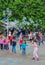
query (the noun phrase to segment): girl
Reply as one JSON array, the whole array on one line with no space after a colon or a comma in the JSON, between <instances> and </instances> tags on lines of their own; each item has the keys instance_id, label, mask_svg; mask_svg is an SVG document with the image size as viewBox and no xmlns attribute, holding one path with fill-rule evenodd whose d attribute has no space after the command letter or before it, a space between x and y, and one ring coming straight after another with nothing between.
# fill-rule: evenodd
<instances>
[{"instance_id":1,"label":"girl","mask_svg":"<svg viewBox=\"0 0 45 65\"><path fill-rule=\"evenodd\" d=\"M9 50L9 43L10 41L8 37L5 37L4 45L4 49Z\"/></svg>"},{"instance_id":2,"label":"girl","mask_svg":"<svg viewBox=\"0 0 45 65\"><path fill-rule=\"evenodd\" d=\"M4 41L0 35L0 45L2 51L3 49L3 47Z\"/></svg>"},{"instance_id":3,"label":"girl","mask_svg":"<svg viewBox=\"0 0 45 65\"><path fill-rule=\"evenodd\" d=\"M34 37L34 40L32 42L33 48L34 46L33 56L32 60L36 60L34 59L39 60L38 52L38 48L36 40L36 37Z\"/></svg>"}]
</instances>

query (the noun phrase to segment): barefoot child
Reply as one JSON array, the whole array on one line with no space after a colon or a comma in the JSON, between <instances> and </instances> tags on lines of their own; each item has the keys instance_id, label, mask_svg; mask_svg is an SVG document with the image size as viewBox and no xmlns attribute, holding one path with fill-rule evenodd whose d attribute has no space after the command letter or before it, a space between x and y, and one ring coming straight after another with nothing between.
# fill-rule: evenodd
<instances>
[{"instance_id":1,"label":"barefoot child","mask_svg":"<svg viewBox=\"0 0 45 65\"><path fill-rule=\"evenodd\" d=\"M32 60L36 60L34 59L39 60L38 52L38 48L36 40L36 37L35 37L32 42L33 48L34 46L33 56Z\"/></svg>"}]
</instances>

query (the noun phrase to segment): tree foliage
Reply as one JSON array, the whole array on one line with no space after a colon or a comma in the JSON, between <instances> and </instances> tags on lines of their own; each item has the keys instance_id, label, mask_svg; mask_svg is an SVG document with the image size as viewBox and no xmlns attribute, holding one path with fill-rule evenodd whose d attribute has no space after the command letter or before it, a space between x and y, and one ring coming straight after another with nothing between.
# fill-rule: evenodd
<instances>
[{"instance_id":1,"label":"tree foliage","mask_svg":"<svg viewBox=\"0 0 45 65\"><path fill-rule=\"evenodd\" d=\"M8 15L3 16L3 10L7 11L6 10L6 8L9 8L12 12L12 16L10 18L13 20L17 19L22 22L22 18L25 16L26 17L28 22L29 22L29 19L32 18L35 24L37 20L38 23L40 24L38 26L43 28L41 29L45 29L45 2L44 2L40 0L0 0L0 19L1 19L7 16ZM29 24L29 28L32 28L30 26ZM42 25L41 23L42 21ZM41 21L40 22L40 20L41 20ZM31 25L32 25L32 24L31 23ZM33 26L33 28L34 28L34 27Z\"/></svg>"}]
</instances>

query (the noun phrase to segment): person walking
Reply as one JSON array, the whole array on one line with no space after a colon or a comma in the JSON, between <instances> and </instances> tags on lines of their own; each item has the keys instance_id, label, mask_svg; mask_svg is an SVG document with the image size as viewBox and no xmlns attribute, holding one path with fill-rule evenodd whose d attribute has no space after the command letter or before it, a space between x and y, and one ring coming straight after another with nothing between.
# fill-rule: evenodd
<instances>
[{"instance_id":1,"label":"person walking","mask_svg":"<svg viewBox=\"0 0 45 65\"><path fill-rule=\"evenodd\" d=\"M22 50L22 55L26 55L26 46L28 46L24 40L21 46Z\"/></svg>"},{"instance_id":2,"label":"person walking","mask_svg":"<svg viewBox=\"0 0 45 65\"><path fill-rule=\"evenodd\" d=\"M16 39L17 38L13 37L12 42L12 52L16 53Z\"/></svg>"},{"instance_id":3,"label":"person walking","mask_svg":"<svg viewBox=\"0 0 45 65\"><path fill-rule=\"evenodd\" d=\"M32 60L36 60L34 59L39 60L38 51L38 46L36 40L36 36L32 41L32 46L34 47L33 56Z\"/></svg>"},{"instance_id":4,"label":"person walking","mask_svg":"<svg viewBox=\"0 0 45 65\"><path fill-rule=\"evenodd\" d=\"M4 48L5 50L9 50L9 45L10 41L8 37L5 37L4 44Z\"/></svg>"},{"instance_id":5,"label":"person walking","mask_svg":"<svg viewBox=\"0 0 45 65\"><path fill-rule=\"evenodd\" d=\"M0 47L2 51L3 49L3 47L4 41L0 35Z\"/></svg>"}]
</instances>

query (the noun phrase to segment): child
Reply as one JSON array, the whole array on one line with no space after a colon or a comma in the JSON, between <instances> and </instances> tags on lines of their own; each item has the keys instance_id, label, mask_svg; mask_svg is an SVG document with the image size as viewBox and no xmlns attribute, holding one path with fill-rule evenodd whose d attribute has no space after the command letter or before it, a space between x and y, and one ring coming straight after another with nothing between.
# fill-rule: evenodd
<instances>
[{"instance_id":1,"label":"child","mask_svg":"<svg viewBox=\"0 0 45 65\"><path fill-rule=\"evenodd\" d=\"M16 39L17 38L13 37L12 44L12 52L16 53Z\"/></svg>"},{"instance_id":2,"label":"child","mask_svg":"<svg viewBox=\"0 0 45 65\"><path fill-rule=\"evenodd\" d=\"M22 55L25 55L26 53L26 46L28 46L24 40L21 46L22 48Z\"/></svg>"},{"instance_id":3,"label":"child","mask_svg":"<svg viewBox=\"0 0 45 65\"><path fill-rule=\"evenodd\" d=\"M5 37L4 44L4 49L9 50L9 43L10 41L8 37Z\"/></svg>"},{"instance_id":4,"label":"child","mask_svg":"<svg viewBox=\"0 0 45 65\"><path fill-rule=\"evenodd\" d=\"M20 39L19 42L20 46L20 50L21 50L21 46L23 42L23 39Z\"/></svg>"},{"instance_id":5,"label":"child","mask_svg":"<svg viewBox=\"0 0 45 65\"><path fill-rule=\"evenodd\" d=\"M0 45L2 51L3 49L3 47L4 41L0 35Z\"/></svg>"},{"instance_id":6,"label":"child","mask_svg":"<svg viewBox=\"0 0 45 65\"><path fill-rule=\"evenodd\" d=\"M23 42L24 38L22 34L22 33L21 31L19 38L20 49L21 51L21 46Z\"/></svg>"},{"instance_id":7,"label":"child","mask_svg":"<svg viewBox=\"0 0 45 65\"><path fill-rule=\"evenodd\" d=\"M38 47L36 41L36 37L34 37L34 40L32 42L33 48L34 46L33 56L32 60L36 60L34 59L39 60L38 53Z\"/></svg>"},{"instance_id":8,"label":"child","mask_svg":"<svg viewBox=\"0 0 45 65\"><path fill-rule=\"evenodd\" d=\"M31 43L32 40L32 33L31 31L29 35L28 36Z\"/></svg>"},{"instance_id":9,"label":"child","mask_svg":"<svg viewBox=\"0 0 45 65\"><path fill-rule=\"evenodd\" d=\"M10 41L10 45L12 45L12 41L13 37L12 35L10 36L9 37Z\"/></svg>"}]
</instances>

